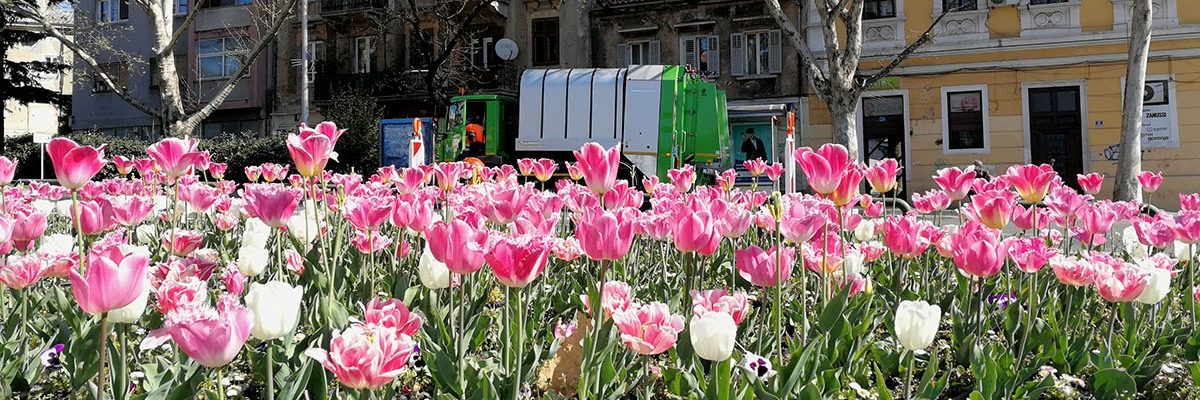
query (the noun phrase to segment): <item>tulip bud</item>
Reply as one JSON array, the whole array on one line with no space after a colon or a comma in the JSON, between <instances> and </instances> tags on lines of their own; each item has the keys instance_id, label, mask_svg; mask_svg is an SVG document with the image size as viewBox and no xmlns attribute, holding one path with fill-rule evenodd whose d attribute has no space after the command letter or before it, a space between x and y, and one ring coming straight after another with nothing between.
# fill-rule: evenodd
<instances>
[{"instance_id":1,"label":"tulip bud","mask_svg":"<svg viewBox=\"0 0 1200 400\"><path fill-rule=\"evenodd\" d=\"M895 316L894 325L897 337L901 345L907 349L913 351L926 348L931 345L935 337L940 323L941 311L939 305L931 305L924 301L913 301L905 300L900 303Z\"/></svg>"},{"instance_id":2,"label":"tulip bud","mask_svg":"<svg viewBox=\"0 0 1200 400\"><path fill-rule=\"evenodd\" d=\"M255 316L254 324L251 329L251 335L261 340L269 340L282 337L294 330L297 324L303 288L299 286L292 286L282 281L272 281L265 284L252 283L245 298L246 304Z\"/></svg>"},{"instance_id":3,"label":"tulip bud","mask_svg":"<svg viewBox=\"0 0 1200 400\"><path fill-rule=\"evenodd\" d=\"M1162 301L1170 291L1171 281L1171 273L1169 270L1157 268L1145 268L1144 270L1148 272L1147 284L1143 291L1135 300L1140 303L1147 304L1156 304Z\"/></svg>"},{"instance_id":4,"label":"tulip bud","mask_svg":"<svg viewBox=\"0 0 1200 400\"><path fill-rule=\"evenodd\" d=\"M689 332L691 343L697 355L706 360L715 361L724 361L730 357L736 340L737 326L733 319L728 313L716 311L709 311L698 317L693 317Z\"/></svg>"}]
</instances>

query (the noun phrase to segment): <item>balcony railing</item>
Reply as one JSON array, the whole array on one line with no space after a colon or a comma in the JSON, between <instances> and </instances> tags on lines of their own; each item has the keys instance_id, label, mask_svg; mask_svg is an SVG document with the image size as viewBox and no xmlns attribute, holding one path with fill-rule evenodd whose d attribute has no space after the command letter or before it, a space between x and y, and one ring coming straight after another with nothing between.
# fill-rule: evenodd
<instances>
[{"instance_id":1,"label":"balcony railing","mask_svg":"<svg viewBox=\"0 0 1200 400\"><path fill-rule=\"evenodd\" d=\"M393 95L403 86L402 76L389 72L370 72L372 73L348 74L318 74L315 83L315 98L319 100L327 100L337 93L343 91L351 91L378 97Z\"/></svg>"},{"instance_id":2,"label":"balcony railing","mask_svg":"<svg viewBox=\"0 0 1200 400\"><path fill-rule=\"evenodd\" d=\"M321 11L323 14L338 13L344 13L374 9L386 8L389 4L389 0L321 0Z\"/></svg>"}]
</instances>

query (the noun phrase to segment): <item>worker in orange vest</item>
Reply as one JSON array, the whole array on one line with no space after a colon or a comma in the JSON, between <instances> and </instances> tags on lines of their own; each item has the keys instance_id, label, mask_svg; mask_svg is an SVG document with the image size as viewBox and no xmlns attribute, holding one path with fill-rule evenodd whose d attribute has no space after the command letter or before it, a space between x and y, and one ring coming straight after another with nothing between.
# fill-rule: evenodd
<instances>
[{"instance_id":1,"label":"worker in orange vest","mask_svg":"<svg viewBox=\"0 0 1200 400\"><path fill-rule=\"evenodd\" d=\"M466 140L468 153L474 155L482 155L486 152L485 132L484 127L478 119L474 119L466 125Z\"/></svg>"}]
</instances>

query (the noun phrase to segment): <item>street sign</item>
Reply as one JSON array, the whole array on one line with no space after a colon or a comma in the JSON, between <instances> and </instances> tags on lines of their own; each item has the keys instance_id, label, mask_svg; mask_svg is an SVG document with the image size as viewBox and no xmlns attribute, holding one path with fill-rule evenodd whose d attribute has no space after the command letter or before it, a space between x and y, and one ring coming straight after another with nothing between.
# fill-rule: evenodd
<instances>
[{"instance_id":1,"label":"street sign","mask_svg":"<svg viewBox=\"0 0 1200 400\"><path fill-rule=\"evenodd\" d=\"M55 134L47 132L34 132L33 135L33 143L41 144L45 144L50 142Z\"/></svg>"},{"instance_id":2,"label":"street sign","mask_svg":"<svg viewBox=\"0 0 1200 400\"><path fill-rule=\"evenodd\" d=\"M409 167L416 166L425 165L425 150L423 138L422 121L418 118L414 118L412 123L413 127L413 136L410 142L409 157Z\"/></svg>"},{"instance_id":3,"label":"street sign","mask_svg":"<svg viewBox=\"0 0 1200 400\"><path fill-rule=\"evenodd\" d=\"M398 119L387 119L380 121L380 157L381 165L390 165L400 168L418 165L432 159L433 129L431 129L432 118L402 118ZM424 150L421 159L415 160L411 157L413 150L414 133L418 128L422 134L420 147ZM413 121L420 121L420 126L415 125Z\"/></svg>"}]
</instances>

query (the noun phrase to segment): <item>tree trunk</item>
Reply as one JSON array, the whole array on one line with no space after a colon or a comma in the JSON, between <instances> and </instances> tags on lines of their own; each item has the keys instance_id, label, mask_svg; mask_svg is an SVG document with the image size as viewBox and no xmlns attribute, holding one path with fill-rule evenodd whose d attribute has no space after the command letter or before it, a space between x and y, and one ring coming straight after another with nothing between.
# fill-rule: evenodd
<instances>
[{"instance_id":1,"label":"tree trunk","mask_svg":"<svg viewBox=\"0 0 1200 400\"><path fill-rule=\"evenodd\" d=\"M1151 0L1135 0L1131 12L1129 48L1127 72L1124 93L1119 160L1113 195L1114 200L1122 201L1141 200L1141 190L1136 178L1141 170L1141 142L1143 107L1143 97L1148 55L1151 37Z\"/></svg>"},{"instance_id":2,"label":"tree trunk","mask_svg":"<svg viewBox=\"0 0 1200 400\"><path fill-rule=\"evenodd\" d=\"M4 154L6 145L5 121L4 110L7 106L8 93L0 93L0 154ZM7 60L7 44L0 42L0 79L6 79L7 74L6 69L6 64L2 61ZM0 29L8 29L8 11L0 6Z\"/></svg>"},{"instance_id":3,"label":"tree trunk","mask_svg":"<svg viewBox=\"0 0 1200 400\"><path fill-rule=\"evenodd\" d=\"M856 123L856 108L853 102L834 101L827 104L831 115L833 143L841 144L846 147L852 160L858 160L859 150Z\"/></svg>"}]
</instances>

